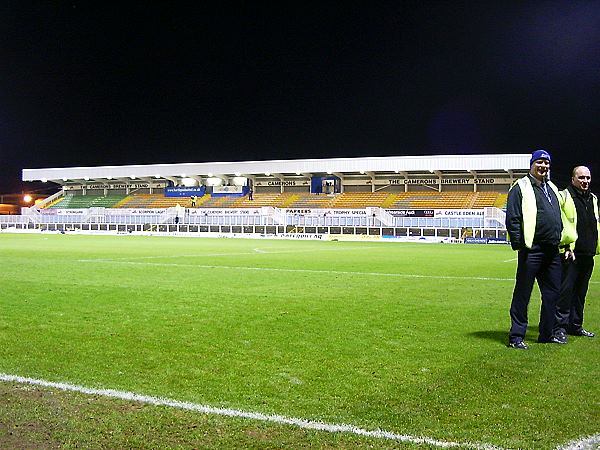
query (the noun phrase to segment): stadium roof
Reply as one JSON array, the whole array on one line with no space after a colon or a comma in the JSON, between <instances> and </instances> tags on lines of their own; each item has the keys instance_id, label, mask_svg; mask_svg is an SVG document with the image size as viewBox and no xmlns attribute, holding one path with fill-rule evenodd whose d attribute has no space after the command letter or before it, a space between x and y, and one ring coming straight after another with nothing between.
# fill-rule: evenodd
<instances>
[{"instance_id":1,"label":"stadium roof","mask_svg":"<svg viewBox=\"0 0 600 450\"><path fill-rule=\"evenodd\" d=\"M314 159L190 163L111 166L57 168L22 169L22 181L49 181L62 185L72 182L84 181L165 179L176 182L184 177L201 178L216 176L230 177L239 176L253 177L260 176L310 175L329 174L351 175L364 173L387 174L397 173L418 175L428 173L445 174L465 172L497 173L502 172L509 173L529 170L530 154L486 154L481 155L441 155Z\"/></svg>"}]
</instances>

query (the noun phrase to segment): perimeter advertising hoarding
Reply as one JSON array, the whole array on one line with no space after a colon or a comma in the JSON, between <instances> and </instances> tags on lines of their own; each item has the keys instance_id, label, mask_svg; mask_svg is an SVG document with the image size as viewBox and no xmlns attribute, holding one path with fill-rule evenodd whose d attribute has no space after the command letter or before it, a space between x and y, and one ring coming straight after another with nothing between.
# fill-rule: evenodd
<instances>
[{"instance_id":1,"label":"perimeter advertising hoarding","mask_svg":"<svg viewBox=\"0 0 600 450\"><path fill-rule=\"evenodd\" d=\"M166 187L164 190L164 197L187 197L196 196L200 197L204 195L206 190L206 186L188 187L181 187Z\"/></svg>"},{"instance_id":2,"label":"perimeter advertising hoarding","mask_svg":"<svg viewBox=\"0 0 600 450\"><path fill-rule=\"evenodd\" d=\"M434 217L435 211L431 209L424 210L408 209L402 209L400 210L386 210L389 214L395 217Z\"/></svg>"},{"instance_id":3,"label":"perimeter advertising hoarding","mask_svg":"<svg viewBox=\"0 0 600 450\"><path fill-rule=\"evenodd\" d=\"M475 237L465 237L464 239L464 243L467 244L506 244L510 243L507 240L500 238Z\"/></svg>"},{"instance_id":4,"label":"perimeter advertising hoarding","mask_svg":"<svg viewBox=\"0 0 600 450\"><path fill-rule=\"evenodd\" d=\"M485 215L483 209L435 209L435 217L482 217Z\"/></svg>"},{"instance_id":5,"label":"perimeter advertising hoarding","mask_svg":"<svg viewBox=\"0 0 600 450\"><path fill-rule=\"evenodd\" d=\"M366 209L336 209L314 208L315 209L307 208L289 208L282 211L289 215L314 216L364 216L367 214Z\"/></svg>"}]
</instances>

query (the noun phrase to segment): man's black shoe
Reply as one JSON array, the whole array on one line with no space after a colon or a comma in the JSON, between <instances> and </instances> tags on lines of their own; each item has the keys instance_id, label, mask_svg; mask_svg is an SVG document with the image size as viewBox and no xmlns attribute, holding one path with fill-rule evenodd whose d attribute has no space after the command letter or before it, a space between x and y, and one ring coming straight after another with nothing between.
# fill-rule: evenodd
<instances>
[{"instance_id":1,"label":"man's black shoe","mask_svg":"<svg viewBox=\"0 0 600 450\"><path fill-rule=\"evenodd\" d=\"M509 343L508 346L509 348L525 350L528 350L529 347L528 346L523 340L516 340L514 341Z\"/></svg>"},{"instance_id":2,"label":"man's black shoe","mask_svg":"<svg viewBox=\"0 0 600 450\"><path fill-rule=\"evenodd\" d=\"M564 341L564 343L567 343L567 334L562 329L554 333L554 337L560 340Z\"/></svg>"},{"instance_id":3,"label":"man's black shoe","mask_svg":"<svg viewBox=\"0 0 600 450\"><path fill-rule=\"evenodd\" d=\"M562 344L567 344L567 342L565 338L564 340L556 336L551 336L550 338L546 339L538 339L537 343L543 343Z\"/></svg>"},{"instance_id":4,"label":"man's black shoe","mask_svg":"<svg viewBox=\"0 0 600 450\"><path fill-rule=\"evenodd\" d=\"M576 336L590 337L594 337L595 335L595 333L588 331L582 328L581 329L570 333L569 334Z\"/></svg>"}]
</instances>

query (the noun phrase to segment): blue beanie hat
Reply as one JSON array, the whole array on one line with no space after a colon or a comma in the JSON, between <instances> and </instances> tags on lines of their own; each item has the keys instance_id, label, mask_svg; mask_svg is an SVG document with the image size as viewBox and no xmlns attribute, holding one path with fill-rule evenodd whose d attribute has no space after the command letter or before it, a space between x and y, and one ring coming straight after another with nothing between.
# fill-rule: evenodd
<instances>
[{"instance_id":1,"label":"blue beanie hat","mask_svg":"<svg viewBox=\"0 0 600 450\"><path fill-rule=\"evenodd\" d=\"M549 153L546 151L541 149L533 152L530 161L530 167L536 160L541 159L545 159L551 162L551 157Z\"/></svg>"}]
</instances>

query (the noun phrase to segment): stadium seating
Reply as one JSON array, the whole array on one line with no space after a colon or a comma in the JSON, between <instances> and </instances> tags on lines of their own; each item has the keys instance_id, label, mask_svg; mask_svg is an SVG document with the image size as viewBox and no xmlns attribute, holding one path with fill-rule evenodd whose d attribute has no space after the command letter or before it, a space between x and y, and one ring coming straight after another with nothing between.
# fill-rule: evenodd
<instances>
[{"instance_id":1,"label":"stadium seating","mask_svg":"<svg viewBox=\"0 0 600 450\"><path fill-rule=\"evenodd\" d=\"M149 206L153 201L157 199L157 196L152 194L135 194L127 197L121 202L114 206L120 208L149 208ZM162 194L160 197L163 198Z\"/></svg>"},{"instance_id":2,"label":"stadium seating","mask_svg":"<svg viewBox=\"0 0 600 450\"><path fill-rule=\"evenodd\" d=\"M248 196L240 197L234 202L233 207L238 208L254 208L268 206L286 208L298 198L298 194L290 193L253 193L253 200L249 200Z\"/></svg>"},{"instance_id":3,"label":"stadium seating","mask_svg":"<svg viewBox=\"0 0 600 450\"><path fill-rule=\"evenodd\" d=\"M361 209L368 207L384 207L384 202L390 197L394 198L394 194L390 194L385 192L355 192L353 193L345 193L341 194L334 200L333 205L334 208Z\"/></svg>"},{"instance_id":4,"label":"stadium seating","mask_svg":"<svg viewBox=\"0 0 600 450\"><path fill-rule=\"evenodd\" d=\"M67 206L70 202L73 197L73 193L68 193L63 196L64 197L59 197L55 199L44 207L47 209L54 208L65 208L69 207Z\"/></svg>"},{"instance_id":5,"label":"stadium seating","mask_svg":"<svg viewBox=\"0 0 600 450\"><path fill-rule=\"evenodd\" d=\"M506 193L500 193L494 203L493 206L501 209L505 209L506 207L508 194Z\"/></svg>"},{"instance_id":6,"label":"stadium seating","mask_svg":"<svg viewBox=\"0 0 600 450\"><path fill-rule=\"evenodd\" d=\"M74 195L69 193L64 196L61 200L51 205L50 208L72 209L81 208L103 207L108 208L112 207L123 200L125 196L121 195L93 196Z\"/></svg>"},{"instance_id":7,"label":"stadium seating","mask_svg":"<svg viewBox=\"0 0 600 450\"><path fill-rule=\"evenodd\" d=\"M474 197L470 207L473 208L480 208L492 206L494 205L499 195L499 192L478 192L474 193Z\"/></svg>"},{"instance_id":8,"label":"stadium seating","mask_svg":"<svg viewBox=\"0 0 600 450\"><path fill-rule=\"evenodd\" d=\"M197 198L196 208L256 208L267 206L280 208L303 209L332 208L343 209L363 209L367 207L379 207L387 209L445 209L452 208L467 209L489 207L505 208L507 194L498 192L479 192L457 191L446 192L430 191L421 191L393 193L380 192L349 192L333 195L319 195L307 193L254 193L253 200L249 200L247 196L223 196L213 197L209 194ZM90 196L68 194L47 206L47 208L85 208L96 207L119 208L166 208L178 206L191 208L191 199L187 197L165 197L161 194L146 194Z\"/></svg>"},{"instance_id":9,"label":"stadium seating","mask_svg":"<svg viewBox=\"0 0 600 450\"><path fill-rule=\"evenodd\" d=\"M196 206L203 208L228 208L233 207L233 205L240 197L234 196L225 196L211 197L209 193L199 199ZM202 202L199 201L202 200Z\"/></svg>"},{"instance_id":10,"label":"stadium seating","mask_svg":"<svg viewBox=\"0 0 600 450\"><path fill-rule=\"evenodd\" d=\"M425 191L419 192L406 192L397 194L396 200L389 209L450 209L454 208L459 209L470 209L474 193L470 192L455 191L449 192Z\"/></svg>"},{"instance_id":11,"label":"stadium seating","mask_svg":"<svg viewBox=\"0 0 600 450\"><path fill-rule=\"evenodd\" d=\"M321 195L305 193L300 194L295 194L298 196L293 203L292 202L287 208L300 209L332 208L331 207L336 198L335 195Z\"/></svg>"}]
</instances>

